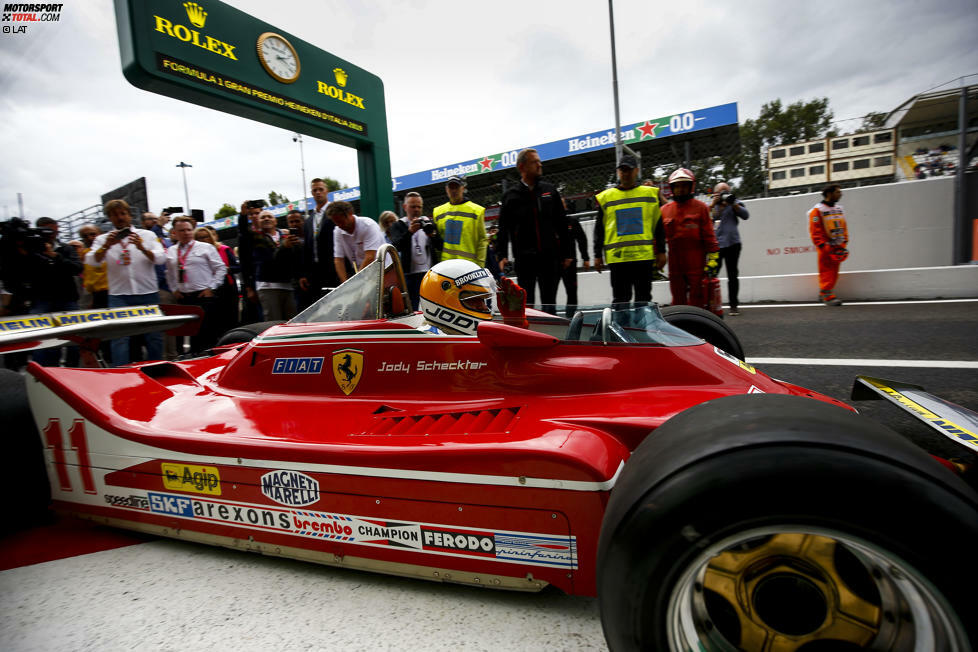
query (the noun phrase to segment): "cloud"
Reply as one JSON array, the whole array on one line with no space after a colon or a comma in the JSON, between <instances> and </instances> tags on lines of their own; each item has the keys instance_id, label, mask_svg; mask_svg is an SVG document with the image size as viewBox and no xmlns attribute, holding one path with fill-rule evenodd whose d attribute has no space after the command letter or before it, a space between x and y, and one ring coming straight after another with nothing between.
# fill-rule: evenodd
<instances>
[{"instance_id":1,"label":"cloud","mask_svg":"<svg viewBox=\"0 0 978 652\"><path fill-rule=\"evenodd\" d=\"M384 80L393 175L400 175L610 127L614 122L607 5L583 0L503 1L479 4L415 0L393 4L316 0L269 3L262 0L232 0L232 5L380 76ZM98 202L100 194L145 175L152 209L185 202L179 160L193 164L187 175L192 204L210 214L225 202L237 203L275 190L295 199L302 190L299 150L287 131L136 89L122 77L113 6L110 2L65 4L60 23L32 26L29 35L0 35L0 217L17 213L17 192L23 192L27 216L62 216ZM978 8L972 0L827 1L813 3L755 0L727 4L694 2L672 5L636 0L618 0L614 4L622 123L737 101L741 120L755 116L763 103L780 97L785 103L829 96L836 118L854 118L871 111L889 111L917 92L976 70L973 41L978 29ZM358 186L356 152L308 137L304 141L306 179L324 175Z\"/></svg>"}]
</instances>

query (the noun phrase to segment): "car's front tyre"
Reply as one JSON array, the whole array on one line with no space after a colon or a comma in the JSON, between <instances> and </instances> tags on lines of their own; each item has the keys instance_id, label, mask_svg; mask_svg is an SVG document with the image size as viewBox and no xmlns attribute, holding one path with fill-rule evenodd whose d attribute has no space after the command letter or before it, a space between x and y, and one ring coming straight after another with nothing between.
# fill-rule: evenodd
<instances>
[{"instance_id":1,"label":"car's front tyre","mask_svg":"<svg viewBox=\"0 0 978 652\"><path fill-rule=\"evenodd\" d=\"M978 495L919 449L887 429L840 408L793 396L755 395L723 398L692 408L658 428L634 451L611 497L600 537L597 578L602 621L611 650L852 650L969 650L978 640L978 620L971 616L976 574L971 552L978 546Z\"/></svg>"}]
</instances>

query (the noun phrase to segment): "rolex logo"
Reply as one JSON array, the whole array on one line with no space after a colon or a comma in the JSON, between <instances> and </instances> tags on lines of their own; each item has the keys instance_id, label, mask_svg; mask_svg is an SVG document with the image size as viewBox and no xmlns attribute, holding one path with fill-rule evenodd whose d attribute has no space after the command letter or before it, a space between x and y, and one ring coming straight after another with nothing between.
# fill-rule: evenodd
<instances>
[{"instance_id":1,"label":"rolex logo","mask_svg":"<svg viewBox=\"0 0 978 652\"><path fill-rule=\"evenodd\" d=\"M341 87L345 87L348 77L347 73L343 69L339 68L335 68L333 71L337 84Z\"/></svg>"},{"instance_id":2,"label":"rolex logo","mask_svg":"<svg viewBox=\"0 0 978 652\"><path fill-rule=\"evenodd\" d=\"M203 28L207 17L207 13L200 5L195 2L185 2L183 5L186 10L190 22L197 28Z\"/></svg>"}]
</instances>

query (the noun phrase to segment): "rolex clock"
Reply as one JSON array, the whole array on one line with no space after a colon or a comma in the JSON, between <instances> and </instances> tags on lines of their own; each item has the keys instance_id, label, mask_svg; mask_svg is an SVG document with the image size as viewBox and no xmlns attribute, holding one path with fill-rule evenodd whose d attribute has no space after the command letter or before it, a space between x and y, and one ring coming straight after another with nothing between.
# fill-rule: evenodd
<instances>
[{"instance_id":1,"label":"rolex clock","mask_svg":"<svg viewBox=\"0 0 978 652\"><path fill-rule=\"evenodd\" d=\"M271 32L267 32L260 35L257 42L257 52L259 60L268 74L277 80L284 83L293 83L298 79L300 72L300 62L296 52L292 45L282 36Z\"/></svg>"}]
</instances>

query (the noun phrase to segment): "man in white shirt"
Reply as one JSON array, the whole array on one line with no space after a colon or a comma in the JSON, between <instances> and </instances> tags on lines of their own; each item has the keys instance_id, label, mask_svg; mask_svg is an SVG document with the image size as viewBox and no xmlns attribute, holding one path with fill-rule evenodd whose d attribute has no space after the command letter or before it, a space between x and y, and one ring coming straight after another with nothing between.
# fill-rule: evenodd
<instances>
[{"instance_id":1,"label":"man in white shirt","mask_svg":"<svg viewBox=\"0 0 978 652\"><path fill-rule=\"evenodd\" d=\"M191 337L191 349L195 352L204 350L214 345L219 334L213 328L221 322L214 313L216 306L216 291L222 285L227 270L216 247L209 243L194 240L195 219L185 216L172 219L173 227L171 233L175 242L166 252L166 279L178 304L200 306L204 311L198 333Z\"/></svg>"},{"instance_id":2,"label":"man in white shirt","mask_svg":"<svg viewBox=\"0 0 978 652\"><path fill-rule=\"evenodd\" d=\"M104 260L107 265L109 308L143 305L154 305L159 303L158 284L154 265L164 258L164 250L154 232L131 227L132 218L129 206L124 200L111 200L104 206L104 212L116 230L97 236L86 258L85 263L98 267ZM112 365L117 366L130 363L129 337L122 337L111 341ZM151 360L159 360L162 352L162 333L156 332L145 335L147 358Z\"/></svg>"},{"instance_id":3,"label":"man in white shirt","mask_svg":"<svg viewBox=\"0 0 978 652\"><path fill-rule=\"evenodd\" d=\"M334 265L340 281L344 282L348 277L344 260L349 260L354 264L357 271L370 264L376 257L377 250L385 242L383 233L377 223L370 218L354 215L352 204L345 201L333 201L326 209L326 214L336 225L334 236Z\"/></svg>"}]
</instances>

